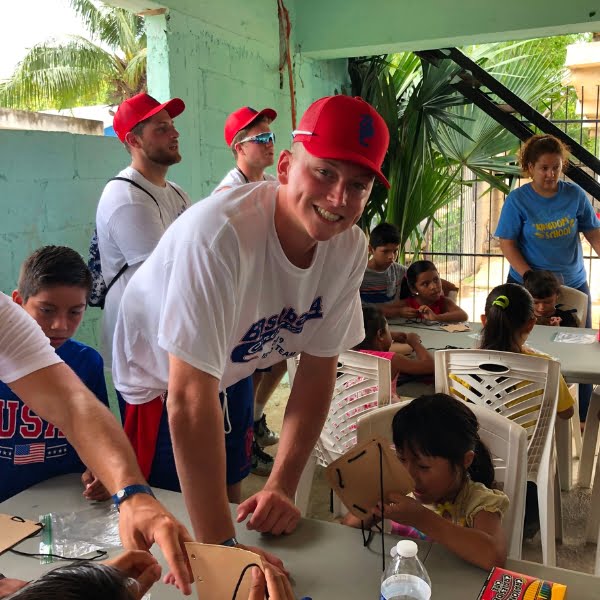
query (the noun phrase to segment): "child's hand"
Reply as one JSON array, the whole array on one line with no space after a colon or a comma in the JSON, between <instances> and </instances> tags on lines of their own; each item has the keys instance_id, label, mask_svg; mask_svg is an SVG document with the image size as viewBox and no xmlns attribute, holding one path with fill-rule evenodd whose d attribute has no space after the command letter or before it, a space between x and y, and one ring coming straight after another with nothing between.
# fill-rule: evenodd
<instances>
[{"instance_id":1,"label":"child's hand","mask_svg":"<svg viewBox=\"0 0 600 600\"><path fill-rule=\"evenodd\" d=\"M560 326L562 320L560 316L554 316L549 318L549 325L552 326Z\"/></svg>"},{"instance_id":2,"label":"child's hand","mask_svg":"<svg viewBox=\"0 0 600 600\"><path fill-rule=\"evenodd\" d=\"M84 488L83 496L90 501L103 501L110 498L110 494L99 479L97 479L89 469L86 469L81 478Z\"/></svg>"},{"instance_id":3,"label":"child's hand","mask_svg":"<svg viewBox=\"0 0 600 600\"><path fill-rule=\"evenodd\" d=\"M156 582L160 579L161 573L161 567L153 556L149 552L137 550L126 550L118 556L104 562L109 565L121 571L130 577L136 580L138 585L132 589L133 593L132 597L140 600Z\"/></svg>"},{"instance_id":4,"label":"child's hand","mask_svg":"<svg viewBox=\"0 0 600 600\"><path fill-rule=\"evenodd\" d=\"M393 342L400 343L408 343L407 341L407 337L406 333L402 332L392 332L392 338Z\"/></svg>"},{"instance_id":5,"label":"child's hand","mask_svg":"<svg viewBox=\"0 0 600 600\"><path fill-rule=\"evenodd\" d=\"M398 316L402 318L411 319L415 319L419 316L419 312L417 309L407 306L402 307L398 308Z\"/></svg>"},{"instance_id":6,"label":"child's hand","mask_svg":"<svg viewBox=\"0 0 600 600\"><path fill-rule=\"evenodd\" d=\"M435 321L437 320L437 316L429 306L425 305L422 305L419 310L423 319L431 321Z\"/></svg>"},{"instance_id":7,"label":"child's hand","mask_svg":"<svg viewBox=\"0 0 600 600\"><path fill-rule=\"evenodd\" d=\"M406 343L410 345L410 346L414 348L416 344L417 345L421 345L421 339L419 335L411 332L411 333L406 334Z\"/></svg>"},{"instance_id":8,"label":"child's hand","mask_svg":"<svg viewBox=\"0 0 600 600\"><path fill-rule=\"evenodd\" d=\"M383 513L383 517L404 524L416 527L421 515L428 509L424 508L422 504L413 498L403 495L391 494L390 501L385 504ZM382 519L381 505L379 504L372 512L378 519Z\"/></svg>"}]
</instances>

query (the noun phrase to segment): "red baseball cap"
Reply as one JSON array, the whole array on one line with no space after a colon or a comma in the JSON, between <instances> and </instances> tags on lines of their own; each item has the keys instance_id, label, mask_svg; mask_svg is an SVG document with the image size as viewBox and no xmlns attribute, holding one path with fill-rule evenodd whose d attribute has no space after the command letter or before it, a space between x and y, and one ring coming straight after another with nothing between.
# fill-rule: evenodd
<instances>
[{"instance_id":1,"label":"red baseball cap","mask_svg":"<svg viewBox=\"0 0 600 600\"><path fill-rule=\"evenodd\" d=\"M389 189L390 185L380 169L389 146L389 132L385 121L373 107L361 98L342 95L323 97L314 102L303 115L297 129L292 134L293 142L301 142L309 153L320 158L349 161L367 168Z\"/></svg>"},{"instance_id":2,"label":"red baseball cap","mask_svg":"<svg viewBox=\"0 0 600 600\"><path fill-rule=\"evenodd\" d=\"M174 98L162 104L152 97L145 93L140 93L124 101L119 107L114 116L113 123L113 127L119 139L124 143L126 134L132 130L137 124L151 117L165 108L172 119L183 112L185 108L184 102L178 98Z\"/></svg>"},{"instance_id":3,"label":"red baseball cap","mask_svg":"<svg viewBox=\"0 0 600 600\"><path fill-rule=\"evenodd\" d=\"M225 121L224 132L224 137L228 146L231 146L233 139L238 132L248 126L255 120L262 116L268 117L272 122L276 119L277 115L276 111L270 108L265 108L261 111L257 111L250 107L242 107L229 115Z\"/></svg>"}]
</instances>

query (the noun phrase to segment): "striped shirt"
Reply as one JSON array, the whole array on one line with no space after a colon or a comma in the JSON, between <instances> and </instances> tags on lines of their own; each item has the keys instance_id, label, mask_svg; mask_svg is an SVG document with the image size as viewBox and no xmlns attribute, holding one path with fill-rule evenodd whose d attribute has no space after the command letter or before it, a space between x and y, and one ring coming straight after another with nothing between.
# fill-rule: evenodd
<instances>
[{"instance_id":1,"label":"striped shirt","mask_svg":"<svg viewBox=\"0 0 600 600\"><path fill-rule=\"evenodd\" d=\"M361 301L363 305L368 305L388 303L399 299L400 288L401 282L407 271L406 267L394 261L385 271L376 271L367 267L364 274L360 289Z\"/></svg>"}]
</instances>

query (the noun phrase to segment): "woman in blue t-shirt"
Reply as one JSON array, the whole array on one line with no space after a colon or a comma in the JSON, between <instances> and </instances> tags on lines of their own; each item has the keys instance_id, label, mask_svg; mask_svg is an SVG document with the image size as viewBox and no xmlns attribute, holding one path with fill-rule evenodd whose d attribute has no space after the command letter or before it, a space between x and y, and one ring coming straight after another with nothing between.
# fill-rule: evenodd
<instances>
[{"instance_id":1,"label":"woman in blue t-shirt","mask_svg":"<svg viewBox=\"0 0 600 600\"><path fill-rule=\"evenodd\" d=\"M568 159L569 149L558 139L550 135L534 135L522 146L519 156L519 162L523 175L531 178L531 182L512 191L507 197L503 207L495 234L500 240L500 247L511 266L507 282L523 284L523 274L530 269L553 271L564 285L580 290L588 296L588 307L586 327L591 327L591 297L584 265L580 233L584 235L596 253L600 256L600 223L586 194L578 185L560 180L563 168ZM580 421L585 421L592 386L580 386Z\"/></svg>"},{"instance_id":2,"label":"woman in blue t-shirt","mask_svg":"<svg viewBox=\"0 0 600 600\"><path fill-rule=\"evenodd\" d=\"M506 198L495 234L500 240L500 247L511 266L507 283L523 283L523 273L531 269L553 271L565 285L582 291L590 297L579 234L582 233L600 256L600 223L584 191L575 184L559 180L570 151L561 141L550 135L534 135L521 148L519 161L523 174L531 178L531 182L512 191ZM589 301L587 326L591 327L591 301Z\"/></svg>"}]
</instances>

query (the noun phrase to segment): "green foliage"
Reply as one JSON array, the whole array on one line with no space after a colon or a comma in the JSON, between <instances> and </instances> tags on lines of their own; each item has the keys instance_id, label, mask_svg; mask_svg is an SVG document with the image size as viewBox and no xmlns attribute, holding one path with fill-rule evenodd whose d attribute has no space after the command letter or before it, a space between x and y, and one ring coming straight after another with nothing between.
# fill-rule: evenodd
<instances>
[{"instance_id":1,"label":"green foliage","mask_svg":"<svg viewBox=\"0 0 600 600\"><path fill-rule=\"evenodd\" d=\"M146 89L146 41L141 18L125 10L96 3L91 0L70 0L71 6L81 18L89 34L89 39L78 36L70 36L64 40L51 39L34 46L19 64L10 79L0 83L0 107L29 110L60 109L91 104L117 104L129 97Z\"/></svg>"},{"instance_id":2,"label":"green foliage","mask_svg":"<svg viewBox=\"0 0 600 600\"><path fill-rule=\"evenodd\" d=\"M390 190L375 186L360 224L366 231L382 219L394 223L401 232L402 262L406 251L418 254L435 213L458 196L463 184L463 173L467 169L492 187L508 192L507 176L516 174L515 153L518 147L518 140L475 106L468 103L450 84L459 69L449 61L442 61L438 67L420 61L413 53L402 53L384 57L373 57L351 60L349 70L354 94L362 96L380 112L389 128L391 139L383 170L391 184ZM541 41L471 47L467 53L520 97L535 106L551 101L563 74Z\"/></svg>"}]
</instances>

